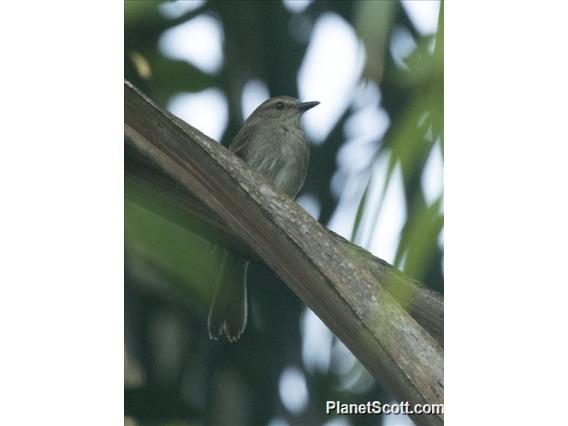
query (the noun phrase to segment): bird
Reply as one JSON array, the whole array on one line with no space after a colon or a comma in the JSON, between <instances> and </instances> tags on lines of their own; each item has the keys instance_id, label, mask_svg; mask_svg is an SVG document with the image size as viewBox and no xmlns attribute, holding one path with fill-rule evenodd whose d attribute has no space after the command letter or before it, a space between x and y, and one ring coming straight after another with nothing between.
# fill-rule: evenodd
<instances>
[{"instance_id":1,"label":"bird","mask_svg":"<svg viewBox=\"0 0 568 426\"><path fill-rule=\"evenodd\" d=\"M307 111L318 105L319 101L302 102L290 96L278 96L269 99L259 105L247 119L230 144L228 149L242 159L248 166L261 173L273 186L294 199L302 187L307 174L309 159L309 143L301 127L301 117ZM207 322L209 337L216 340L224 334L229 342L237 342L247 326L247 271L249 262L232 252L222 248L220 278L210 305Z\"/></svg>"}]
</instances>

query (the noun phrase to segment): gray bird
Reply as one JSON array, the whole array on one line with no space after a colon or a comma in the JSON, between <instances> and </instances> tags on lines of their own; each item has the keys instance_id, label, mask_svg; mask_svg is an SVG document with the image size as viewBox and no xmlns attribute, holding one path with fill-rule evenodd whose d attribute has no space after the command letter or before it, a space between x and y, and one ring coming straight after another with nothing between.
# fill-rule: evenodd
<instances>
[{"instance_id":1,"label":"gray bird","mask_svg":"<svg viewBox=\"0 0 568 426\"><path fill-rule=\"evenodd\" d=\"M278 96L270 99L261 104L247 119L231 143L229 149L245 161L247 165L263 174L276 187L294 199L302 186L307 173L309 157L309 144L305 135L300 126L303 113L319 104L319 102L301 102L289 96ZM215 339L224 333L230 342L236 342L244 332L247 322L247 288L246 281L248 262L242 258L223 249L221 277L211 303L208 318L208 329L210 338Z\"/></svg>"}]
</instances>

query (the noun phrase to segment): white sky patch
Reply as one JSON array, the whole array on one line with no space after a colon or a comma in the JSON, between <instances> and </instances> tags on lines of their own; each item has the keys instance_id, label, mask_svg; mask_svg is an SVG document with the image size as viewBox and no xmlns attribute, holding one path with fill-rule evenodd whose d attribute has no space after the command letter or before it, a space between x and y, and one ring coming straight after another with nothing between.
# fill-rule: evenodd
<instances>
[{"instance_id":1,"label":"white sky patch","mask_svg":"<svg viewBox=\"0 0 568 426\"><path fill-rule=\"evenodd\" d=\"M439 142L432 149L427 160L421 179L421 183L427 203L432 204L442 194L443 188L443 160Z\"/></svg>"},{"instance_id":2,"label":"white sky patch","mask_svg":"<svg viewBox=\"0 0 568 426\"><path fill-rule=\"evenodd\" d=\"M383 420L383 426L415 426L415 423L407 415L397 414L398 415L392 414L387 414L389 415L384 415ZM391 403L395 404L397 401L392 401Z\"/></svg>"},{"instance_id":3,"label":"white sky patch","mask_svg":"<svg viewBox=\"0 0 568 426\"><path fill-rule=\"evenodd\" d=\"M323 426L350 426L353 424L346 419L347 418L342 417L336 417L324 423Z\"/></svg>"},{"instance_id":4,"label":"white sky patch","mask_svg":"<svg viewBox=\"0 0 568 426\"><path fill-rule=\"evenodd\" d=\"M373 165L373 169L372 176L367 193L367 199L363 214L359 228L358 237L354 242L363 246L364 247L370 244L372 226L376 211L379 209L381 201L381 194L386 176L389 156L387 155L383 155L377 159ZM351 220L354 222L355 217Z\"/></svg>"},{"instance_id":5,"label":"white sky patch","mask_svg":"<svg viewBox=\"0 0 568 426\"><path fill-rule=\"evenodd\" d=\"M296 200L304 209L312 217L317 220L319 216L321 209L321 205L318 199L314 196L310 194L303 194Z\"/></svg>"},{"instance_id":6,"label":"white sky patch","mask_svg":"<svg viewBox=\"0 0 568 426\"><path fill-rule=\"evenodd\" d=\"M208 15L200 15L184 23L165 31L159 39L159 48L167 58L187 61L201 70L208 73L217 73L221 68L223 61L222 44L223 46L223 29L218 19Z\"/></svg>"},{"instance_id":7,"label":"white sky patch","mask_svg":"<svg viewBox=\"0 0 568 426\"><path fill-rule=\"evenodd\" d=\"M390 263L394 262L395 257L400 237L400 232L406 220L405 203L402 175L400 165L397 165L390 180L374 231L369 240L369 250L375 255L385 260ZM380 197L386 175L386 166L377 172L383 176L373 180L372 188L369 191L370 196ZM375 210L370 204L369 209L370 216L374 215ZM370 232L370 227L366 229Z\"/></svg>"},{"instance_id":8,"label":"white sky patch","mask_svg":"<svg viewBox=\"0 0 568 426\"><path fill-rule=\"evenodd\" d=\"M167 107L170 112L187 122L215 140L219 141L227 126L228 122L228 103L222 91L216 88L212 88L196 93L181 93L174 96L168 103Z\"/></svg>"},{"instance_id":9,"label":"white sky patch","mask_svg":"<svg viewBox=\"0 0 568 426\"><path fill-rule=\"evenodd\" d=\"M351 102L357 84L360 78L365 59L365 52L362 42L358 39L354 30L349 23L335 13L325 13L319 18L314 27L312 37L298 74L298 85L301 101L320 101L321 105L304 115L304 127L310 140L315 143L322 143L334 125Z\"/></svg>"},{"instance_id":10,"label":"white sky patch","mask_svg":"<svg viewBox=\"0 0 568 426\"><path fill-rule=\"evenodd\" d=\"M378 87L374 84L362 82L356 90L356 95L352 106L353 112L346 121L343 130L346 140L337 153L338 173L348 176L362 171L369 166L377 150L378 143L389 126L390 121L385 110L379 107L380 93ZM345 180L338 177L333 182L335 194L342 194L341 182Z\"/></svg>"},{"instance_id":11,"label":"white sky patch","mask_svg":"<svg viewBox=\"0 0 568 426\"><path fill-rule=\"evenodd\" d=\"M175 0L177 1L165 2L159 5L159 10L162 15L167 18L173 19L178 18L191 11L196 9L204 4L206 0Z\"/></svg>"},{"instance_id":12,"label":"white sky patch","mask_svg":"<svg viewBox=\"0 0 568 426\"><path fill-rule=\"evenodd\" d=\"M423 35L430 35L436 33L437 30L440 4L440 0L401 0L403 6L409 16L409 17L419 32Z\"/></svg>"},{"instance_id":13,"label":"white sky patch","mask_svg":"<svg viewBox=\"0 0 568 426\"><path fill-rule=\"evenodd\" d=\"M364 188L361 187L361 182L359 178L352 175L346 175L340 171L333 176L331 187L335 194L339 194L340 198L336 208L333 213L327 225L333 231L347 239L350 239L356 214L361 196ZM343 178L346 181L343 183Z\"/></svg>"},{"instance_id":14,"label":"white sky patch","mask_svg":"<svg viewBox=\"0 0 568 426\"><path fill-rule=\"evenodd\" d=\"M277 418L274 418L269 422L267 426L287 426L291 425L284 419L280 417L275 417Z\"/></svg>"},{"instance_id":15,"label":"white sky patch","mask_svg":"<svg viewBox=\"0 0 568 426\"><path fill-rule=\"evenodd\" d=\"M367 141L378 140L384 135L390 123L388 115L384 109L380 109L374 105L370 105L356 111L346 120L344 129L346 138L360 138Z\"/></svg>"},{"instance_id":16,"label":"white sky patch","mask_svg":"<svg viewBox=\"0 0 568 426\"><path fill-rule=\"evenodd\" d=\"M312 0L283 0L283 3L286 9L293 13L298 13L302 12L308 7L311 2L312 4Z\"/></svg>"},{"instance_id":17,"label":"white sky patch","mask_svg":"<svg viewBox=\"0 0 568 426\"><path fill-rule=\"evenodd\" d=\"M337 153L337 162L338 168L331 181L331 188L334 195L340 198L341 208L341 215L334 215L331 226L337 227L341 222L345 224L340 226L344 231L336 231L349 239L355 215L363 189L361 185L362 173L366 174L365 169L369 167L377 150L378 142L388 127L389 123L388 115L379 107L380 93L376 85L362 82L356 90L356 95L352 105L353 112L346 121L343 130L346 140ZM351 217L343 217L348 211Z\"/></svg>"},{"instance_id":18,"label":"white sky patch","mask_svg":"<svg viewBox=\"0 0 568 426\"><path fill-rule=\"evenodd\" d=\"M317 368L319 371L328 372L331 355L331 347L333 339L333 335L327 327L310 309L306 309L301 319L302 345L302 357L304 365L308 371L313 371Z\"/></svg>"},{"instance_id":19,"label":"white sky patch","mask_svg":"<svg viewBox=\"0 0 568 426\"><path fill-rule=\"evenodd\" d=\"M339 339L335 339L333 344L330 368L334 373L338 375L338 389L351 392L359 393L367 391L375 383L373 378L365 369L350 351Z\"/></svg>"},{"instance_id":20,"label":"white sky patch","mask_svg":"<svg viewBox=\"0 0 568 426\"><path fill-rule=\"evenodd\" d=\"M410 68L404 63L404 59L409 56L416 47L416 42L408 30L403 27L397 27L393 29L390 47L390 51L394 62L402 69L408 70Z\"/></svg>"},{"instance_id":21,"label":"white sky patch","mask_svg":"<svg viewBox=\"0 0 568 426\"><path fill-rule=\"evenodd\" d=\"M355 365L357 361L353 355L345 345L338 339L336 339L333 346L332 350L331 363L331 368L335 373L339 375L343 375L347 374L352 370Z\"/></svg>"},{"instance_id":22,"label":"white sky patch","mask_svg":"<svg viewBox=\"0 0 568 426\"><path fill-rule=\"evenodd\" d=\"M245 84L242 95L241 100L241 104L243 115L243 119L245 119L263 102L267 100L270 96L269 91L266 85L263 81L259 80L250 80Z\"/></svg>"},{"instance_id":23,"label":"white sky patch","mask_svg":"<svg viewBox=\"0 0 568 426\"><path fill-rule=\"evenodd\" d=\"M362 80L356 88L352 105L354 109L359 109L370 105L374 105L378 106L380 104L381 96L380 88L378 86L374 81L370 80Z\"/></svg>"},{"instance_id":24,"label":"white sky patch","mask_svg":"<svg viewBox=\"0 0 568 426\"><path fill-rule=\"evenodd\" d=\"M375 139L371 141L364 137L354 139L348 139L341 147L338 152L337 157L338 170L332 179L332 187L334 194L339 195L343 192L341 185L345 179L339 179L339 174L344 175L341 177L350 176L353 174L362 172L370 165L377 150L377 144Z\"/></svg>"},{"instance_id":25,"label":"white sky patch","mask_svg":"<svg viewBox=\"0 0 568 426\"><path fill-rule=\"evenodd\" d=\"M279 391L280 397L285 407L292 413L296 414L302 411L306 406L308 401L308 397L306 381L303 373L296 367L287 367L281 374L279 382Z\"/></svg>"}]
</instances>

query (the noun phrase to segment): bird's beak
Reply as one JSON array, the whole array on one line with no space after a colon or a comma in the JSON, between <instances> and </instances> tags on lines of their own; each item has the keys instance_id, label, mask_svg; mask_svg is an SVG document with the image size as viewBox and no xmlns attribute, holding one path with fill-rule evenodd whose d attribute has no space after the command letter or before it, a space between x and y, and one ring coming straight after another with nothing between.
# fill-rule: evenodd
<instances>
[{"instance_id":1,"label":"bird's beak","mask_svg":"<svg viewBox=\"0 0 568 426\"><path fill-rule=\"evenodd\" d=\"M298 109L303 112L304 112L320 104L320 102L316 101L310 101L312 102L307 102L299 103L298 105Z\"/></svg>"}]
</instances>

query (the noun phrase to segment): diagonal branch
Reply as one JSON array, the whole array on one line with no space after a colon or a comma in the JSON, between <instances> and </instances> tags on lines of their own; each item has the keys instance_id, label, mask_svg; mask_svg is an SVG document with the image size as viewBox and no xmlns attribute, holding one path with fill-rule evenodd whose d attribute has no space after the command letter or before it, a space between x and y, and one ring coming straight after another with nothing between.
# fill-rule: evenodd
<instances>
[{"instance_id":1,"label":"diagonal branch","mask_svg":"<svg viewBox=\"0 0 568 426\"><path fill-rule=\"evenodd\" d=\"M377 379L397 398L412 403L443 403L443 350L437 340L443 340L443 302L440 296L406 277L391 266L329 231L310 216L290 198L278 192L260 176L222 146L187 124L160 109L129 83L125 81L125 117L127 196L135 197L142 191L153 192L174 208L170 218L213 241L237 251L254 260L266 263L320 317ZM443 424L443 415L413 416L414 421L420 425ZM140 191L130 191L128 187L135 187ZM159 211L159 205L148 206Z\"/></svg>"}]
</instances>

